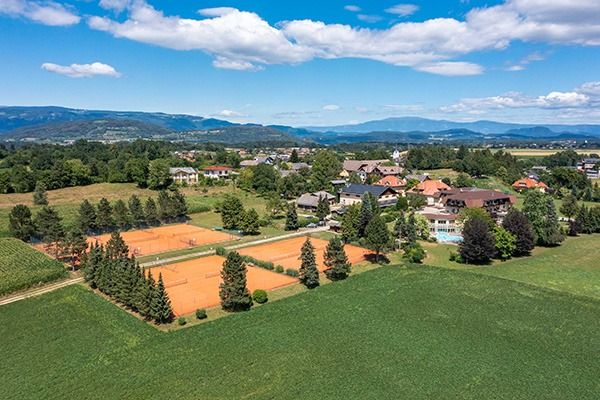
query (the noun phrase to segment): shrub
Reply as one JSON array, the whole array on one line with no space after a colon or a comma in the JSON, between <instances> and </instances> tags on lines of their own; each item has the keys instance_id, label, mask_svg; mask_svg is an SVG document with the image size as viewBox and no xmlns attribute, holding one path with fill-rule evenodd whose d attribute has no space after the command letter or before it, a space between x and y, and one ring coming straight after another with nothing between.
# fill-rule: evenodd
<instances>
[{"instance_id":1,"label":"shrub","mask_svg":"<svg viewBox=\"0 0 600 400\"><path fill-rule=\"evenodd\" d=\"M458 252L451 252L450 255L449 260L453 262L462 263L464 262L461 256Z\"/></svg>"},{"instance_id":2,"label":"shrub","mask_svg":"<svg viewBox=\"0 0 600 400\"><path fill-rule=\"evenodd\" d=\"M216 254L220 256L226 256L227 254L227 250L223 247L217 247L215 250Z\"/></svg>"},{"instance_id":3,"label":"shrub","mask_svg":"<svg viewBox=\"0 0 600 400\"><path fill-rule=\"evenodd\" d=\"M205 319L207 318L207 314L205 309L198 309L195 314L197 319L200 320Z\"/></svg>"},{"instance_id":4,"label":"shrub","mask_svg":"<svg viewBox=\"0 0 600 400\"><path fill-rule=\"evenodd\" d=\"M258 289L254 291L252 296L254 301L258 303L259 304L263 304L267 302L268 300L268 296L266 291L261 289Z\"/></svg>"},{"instance_id":5,"label":"shrub","mask_svg":"<svg viewBox=\"0 0 600 400\"><path fill-rule=\"evenodd\" d=\"M419 243L414 243L405 247L403 257L404 259L411 263L421 263L425 256L425 252Z\"/></svg>"},{"instance_id":6,"label":"shrub","mask_svg":"<svg viewBox=\"0 0 600 400\"><path fill-rule=\"evenodd\" d=\"M186 325L187 322L185 318L183 317L179 317L178 320L178 324L179 326L183 326Z\"/></svg>"},{"instance_id":7,"label":"shrub","mask_svg":"<svg viewBox=\"0 0 600 400\"><path fill-rule=\"evenodd\" d=\"M275 272L279 273L283 273L284 272L284 268L280 265L277 265L275 268Z\"/></svg>"},{"instance_id":8,"label":"shrub","mask_svg":"<svg viewBox=\"0 0 600 400\"><path fill-rule=\"evenodd\" d=\"M289 268L285 270L285 274L292 277L298 277L299 275L298 271L295 269Z\"/></svg>"}]
</instances>

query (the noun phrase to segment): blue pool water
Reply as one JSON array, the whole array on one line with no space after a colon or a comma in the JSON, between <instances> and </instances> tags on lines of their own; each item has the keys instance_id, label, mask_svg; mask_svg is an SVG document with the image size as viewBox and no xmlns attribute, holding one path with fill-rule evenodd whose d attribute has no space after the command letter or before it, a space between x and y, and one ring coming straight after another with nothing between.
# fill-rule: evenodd
<instances>
[{"instance_id":1,"label":"blue pool water","mask_svg":"<svg viewBox=\"0 0 600 400\"><path fill-rule=\"evenodd\" d=\"M446 232L438 232L434 235L438 241L438 242L453 243L457 243L462 242L463 238L460 236L455 234L451 234Z\"/></svg>"}]
</instances>

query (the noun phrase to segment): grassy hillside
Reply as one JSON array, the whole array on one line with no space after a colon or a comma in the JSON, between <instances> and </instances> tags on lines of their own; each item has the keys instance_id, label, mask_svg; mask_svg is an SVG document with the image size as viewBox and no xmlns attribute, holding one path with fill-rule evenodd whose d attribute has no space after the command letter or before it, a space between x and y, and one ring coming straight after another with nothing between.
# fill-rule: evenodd
<instances>
[{"instance_id":1,"label":"grassy hillside","mask_svg":"<svg viewBox=\"0 0 600 400\"><path fill-rule=\"evenodd\" d=\"M599 397L600 302L578 298L488 276L426 267L384 267L349 279L267 305L252 311L172 333L161 333L110 304L80 286L66 288L47 295L3 307L0 316L1 379L0 398L70 398L275 399L378 399L397 398L424 399L595 399Z\"/></svg>"},{"instance_id":2,"label":"grassy hillside","mask_svg":"<svg viewBox=\"0 0 600 400\"><path fill-rule=\"evenodd\" d=\"M64 265L37 251L21 241L16 239L8 238L2 238L0 241L0 296L41 283L47 282L58 279L67 275L67 273Z\"/></svg>"}]
</instances>

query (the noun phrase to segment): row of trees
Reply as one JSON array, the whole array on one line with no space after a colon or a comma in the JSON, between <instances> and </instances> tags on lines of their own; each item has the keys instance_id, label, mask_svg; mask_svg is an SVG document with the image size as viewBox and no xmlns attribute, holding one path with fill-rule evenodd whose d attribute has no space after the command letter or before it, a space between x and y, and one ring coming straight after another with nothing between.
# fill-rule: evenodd
<instances>
[{"instance_id":1,"label":"row of trees","mask_svg":"<svg viewBox=\"0 0 600 400\"><path fill-rule=\"evenodd\" d=\"M557 212L552 197L539 191L531 191L526 194L522 211L512 208L506 215L501 226L497 225L489 214L483 209L468 209L464 215L463 240L458 251L463 262L474 264L487 264L493 257L505 260L515 256L527 256L535 246L558 246L564 239Z\"/></svg>"},{"instance_id":2,"label":"row of trees","mask_svg":"<svg viewBox=\"0 0 600 400\"><path fill-rule=\"evenodd\" d=\"M134 258L129 256L129 249L118 232L114 232L105 247L96 244L91 246L90 250L82 259L82 268L85 280L92 288L97 289L117 302L134 312L138 313L147 320L160 324L170 323L173 319L173 314L170 301L160 273L156 283L149 269L147 275Z\"/></svg>"},{"instance_id":3,"label":"row of trees","mask_svg":"<svg viewBox=\"0 0 600 400\"><path fill-rule=\"evenodd\" d=\"M96 206L92 204L86 199L80 204L78 215L78 226L83 232L93 234L110 231L117 229L124 230L132 227L137 228L148 226L155 226L163 222L167 223L186 220L188 216L188 210L185 196L178 190L171 191L160 191L156 201L150 196L143 205L138 195L132 195L127 202L120 199L111 204L106 198L102 198Z\"/></svg>"}]
</instances>

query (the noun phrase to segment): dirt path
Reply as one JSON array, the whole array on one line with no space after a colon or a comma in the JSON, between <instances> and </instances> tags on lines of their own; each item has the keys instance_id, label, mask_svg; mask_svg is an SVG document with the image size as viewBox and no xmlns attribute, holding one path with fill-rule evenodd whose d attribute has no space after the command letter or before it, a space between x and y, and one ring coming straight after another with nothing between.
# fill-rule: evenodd
<instances>
[{"instance_id":1,"label":"dirt path","mask_svg":"<svg viewBox=\"0 0 600 400\"><path fill-rule=\"evenodd\" d=\"M83 278L79 277L80 278L74 278L54 283L31 289L27 290L23 292L5 297L0 299L0 306L12 303L17 301L44 294L67 286L83 282Z\"/></svg>"}]
</instances>

